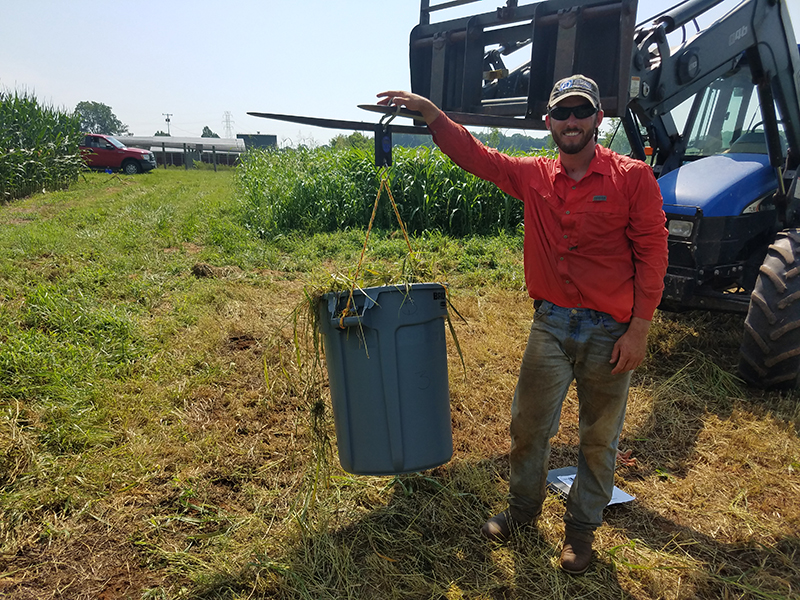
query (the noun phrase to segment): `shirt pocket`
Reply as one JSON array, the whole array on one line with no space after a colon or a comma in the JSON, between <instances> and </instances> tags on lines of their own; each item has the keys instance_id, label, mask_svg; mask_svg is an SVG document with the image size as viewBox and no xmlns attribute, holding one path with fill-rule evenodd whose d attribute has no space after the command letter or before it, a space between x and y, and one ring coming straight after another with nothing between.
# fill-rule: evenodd
<instances>
[{"instance_id":1,"label":"shirt pocket","mask_svg":"<svg viewBox=\"0 0 800 600\"><path fill-rule=\"evenodd\" d=\"M629 203L617 190L609 190L604 194L590 196L572 209L576 217L579 232L578 251L584 254L599 255L616 255L627 251L629 247L629 241L626 232L629 221Z\"/></svg>"}]
</instances>

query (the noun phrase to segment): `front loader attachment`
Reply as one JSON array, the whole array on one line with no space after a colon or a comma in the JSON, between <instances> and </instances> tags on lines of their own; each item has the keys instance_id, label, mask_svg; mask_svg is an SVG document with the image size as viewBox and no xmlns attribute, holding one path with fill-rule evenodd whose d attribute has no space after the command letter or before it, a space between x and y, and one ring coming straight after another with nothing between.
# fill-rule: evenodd
<instances>
[{"instance_id":1,"label":"front loader attachment","mask_svg":"<svg viewBox=\"0 0 800 600\"><path fill-rule=\"evenodd\" d=\"M628 102L631 53L637 6L637 0L552 0L521 6L514 0L493 12L431 23L431 13L472 3L468 0L444 2L432 6L428 0L422 0L420 25L413 29L410 39L410 60L412 91L427 97L448 113L465 113L473 115L477 125L534 129L543 129L547 101L554 82L575 73L584 74L597 82L602 94L601 102L606 116L621 116ZM516 67L505 63L517 60Z\"/></svg>"}]
</instances>

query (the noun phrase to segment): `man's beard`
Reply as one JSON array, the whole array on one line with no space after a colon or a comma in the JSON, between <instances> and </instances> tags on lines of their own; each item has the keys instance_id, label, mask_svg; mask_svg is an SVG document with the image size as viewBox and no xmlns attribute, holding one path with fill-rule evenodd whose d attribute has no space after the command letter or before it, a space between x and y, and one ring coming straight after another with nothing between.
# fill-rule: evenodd
<instances>
[{"instance_id":1,"label":"man's beard","mask_svg":"<svg viewBox=\"0 0 800 600\"><path fill-rule=\"evenodd\" d=\"M580 136L574 137L565 137L564 134L567 131L561 133L551 132L556 145L560 150L566 154L576 154L582 151L588 143L594 140L594 129L590 129Z\"/></svg>"}]
</instances>

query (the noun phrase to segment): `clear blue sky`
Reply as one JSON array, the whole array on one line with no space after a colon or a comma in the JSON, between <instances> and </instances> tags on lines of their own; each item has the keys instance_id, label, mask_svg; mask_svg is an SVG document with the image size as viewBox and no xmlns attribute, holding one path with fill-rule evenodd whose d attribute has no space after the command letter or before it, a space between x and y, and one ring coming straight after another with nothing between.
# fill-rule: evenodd
<instances>
[{"instance_id":1,"label":"clear blue sky","mask_svg":"<svg viewBox=\"0 0 800 600\"><path fill-rule=\"evenodd\" d=\"M173 135L199 136L205 125L224 136L223 114L231 113L234 133L276 133L281 144L315 141L322 144L341 131L305 127L247 116L248 111L272 112L374 122L378 116L358 109L355 105L374 102L376 93L389 88L409 88L408 38L419 17L419 0L181 0L166 2L159 0L0 0L0 89L27 90L46 103L72 110L79 101L96 101L109 105L118 118L136 135L149 135L166 128L164 113L172 113L170 127ZM640 0L638 23L678 1ZM466 8L471 13L492 11L506 0L486 0ZM800 0L788 0L796 37L800 23ZM713 15L719 16L739 2L727 0Z\"/></svg>"}]
</instances>

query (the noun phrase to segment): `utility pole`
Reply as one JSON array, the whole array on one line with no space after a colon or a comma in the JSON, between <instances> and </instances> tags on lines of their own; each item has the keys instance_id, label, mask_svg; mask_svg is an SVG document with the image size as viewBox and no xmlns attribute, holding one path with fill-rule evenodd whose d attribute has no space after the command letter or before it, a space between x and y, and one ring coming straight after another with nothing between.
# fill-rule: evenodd
<instances>
[{"instance_id":1,"label":"utility pole","mask_svg":"<svg viewBox=\"0 0 800 600\"><path fill-rule=\"evenodd\" d=\"M234 122L232 119L232 115L229 111L225 111L223 117L223 123L225 135L226 138L231 139L234 137L233 130L233 126Z\"/></svg>"},{"instance_id":2,"label":"utility pole","mask_svg":"<svg viewBox=\"0 0 800 600\"><path fill-rule=\"evenodd\" d=\"M162 115L166 116L165 120L167 125L168 130L167 134L170 135L170 117L175 113L162 113Z\"/></svg>"}]
</instances>

